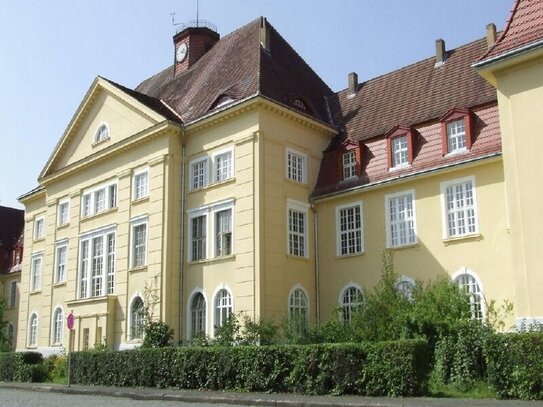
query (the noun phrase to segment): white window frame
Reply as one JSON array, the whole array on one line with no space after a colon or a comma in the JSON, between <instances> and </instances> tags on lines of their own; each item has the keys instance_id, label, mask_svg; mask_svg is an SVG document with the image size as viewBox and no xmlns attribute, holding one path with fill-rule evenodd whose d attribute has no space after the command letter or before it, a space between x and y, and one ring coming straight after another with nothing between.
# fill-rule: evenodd
<instances>
[{"instance_id":1,"label":"white window frame","mask_svg":"<svg viewBox=\"0 0 543 407\"><path fill-rule=\"evenodd\" d=\"M446 134L447 150L448 154L455 154L455 153L467 151L467 133L465 128L466 124L463 117L456 120L453 120L445 123L446 130ZM458 131L458 124L460 123L464 131Z\"/></svg>"},{"instance_id":2,"label":"white window frame","mask_svg":"<svg viewBox=\"0 0 543 407\"><path fill-rule=\"evenodd\" d=\"M102 122L97 128L94 137L93 143L96 144L109 139L110 137L110 130L108 124L104 122ZM105 131L102 130L105 129Z\"/></svg>"},{"instance_id":3,"label":"white window frame","mask_svg":"<svg viewBox=\"0 0 543 407\"><path fill-rule=\"evenodd\" d=\"M396 248L414 245L418 243L417 233L415 189L408 190L385 195L385 213L386 235L386 248ZM397 213L398 219L393 222L391 218L391 212L392 208L391 201L396 200L394 201L411 197L411 217L408 216L407 210ZM399 232L398 242L393 242L394 238L393 229L397 224ZM401 242L402 238L401 233L400 234L402 225L405 225L406 234L405 238L405 242ZM412 224L412 234L410 233L410 221ZM400 219L403 215L404 219Z\"/></svg>"},{"instance_id":4,"label":"white window frame","mask_svg":"<svg viewBox=\"0 0 543 407\"><path fill-rule=\"evenodd\" d=\"M44 259L43 253L36 253L31 256L31 262L30 285L30 292L36 292L41 290L41 282L43 271L43 257ZM39 261L39 267L36 265Z\"/></svg>"},{"instance_id":5,"label":"white window frame","mask_svg":"<svg viewBox=\"0 0 543 407\"><path fill-rule=\"evenodd\" d=\"M358 255L364 253L365 249L364 240L364 226L363 203L362 201L358 201L336 206L336 256L345 256ZM354 228L343 231L341 229L341 212L355 207L359 207L360 219L360 228ZM350 247L349 245L346 253L342 253L342 237L344 234L355 233L359 230L360 236L360 250L356 250L356 242L352 251Z\"/></svg>"},{"instance_id":6,"label":"white window frame","mask_svg":"<svg viewBox=\"0 0 543 407\"><path fill-rule=\"evenodd\" d=\"M442 223L443 239L449 239L460 238L479 234L478 216L475 177L473 176L466 177L447 181L440 183L442 214ZM447 189L450 187L456 187L462 184L463 192L463 199L466 200L465 193L466 192L465 187L469 182L471 185L472 205L465 205L461 208L449 211L447 203ZM460 226L455 226L454 229L450 229L449 218L450 212L455 213L461 212L465 223L464 224L465 232L461 233L459 231ZM469 212L471 209L473 212L473 231L469 230L468 218L470 217ZM458 219L455 214L455 222L458 223Z\"/></svg>"},{"instance_id":7,"label":"white window frame","mask_svg":"<svg viewBox=\"0 0 543 407\"><path fill-rule=\"evenodd\" d=\"M127 330L127 339L130 341L139 341L143 340L144 336L145 314L144 315L145 306L145 302L142 295L139 292L133 295L129 303L129 314ZM133 310L135 302L139 299L141 302L142 306L141 310L142 314L138 316ZM139 328L136 336L134 333L135 329L139 324Z\"/></svg>"},{"instance_id":8,"label":"white window frame","mask_svg":"<svg viewBox=\"0 0 543 407\"><path fill-rule=\"evenodd\" d=\"M70 218L70 201L69 199L65 199L60 201L59 200L57 211L57 226L63 226L69 224ZM65 208L65 211L62 209Z\"/></svg>"},{"instance_id":9,"label":"white window frame","mask_svg":"<svg viewBox=\"0 0 543 407\"><path fill-rule=\"evenodd\" d=\"M40 240L45 238L45 216L38 216L34 218L33 238L35 241Z\"/></svg>"},{"instance_id":10,"label":"white window frame","mask_svg":"<svg viewBox=\"0 0 543 407\"><path fill-rule=\"evenodd\" d=\"M215 252L215 257L222 257L232 255L233 243L233 207L229 207L219 210L214 210L213 217L214 226ZM228 231L223 231L218 223L219 214L224 213L229 211L230 221L230 227ZM225 240L228 240L227 237L229 236L229 242L228 253L225 247L226 245Z\"/></svg>"},{"instance_id":11,"label":"white window frame","mask_svg":"<svg viewBox=\"0 0 543 407\"><path fill-rule=\"evenodd\" d=\"M63 342L64 334L64 313L63 308L59 305L57 305L54 310L51 321L52 321L51 326L51 342L52 346L62 346ZM60 310L60 318L58 318L58 313Z\"/></svg>"},{"instance_id":12,"label":"white window frame","mask_svg":"<svg viewBox=\"0 0 543 407\"><path fill-rule=\"evenodd\" d=\"M191 209L187 211L188 217L188 239L189 261L194 262L202 261L214 258L233 256L235 252L235 210L234 199L227 199L222 201L217 202ZM231 252L226 255L217 255L217 235L216 214L226 210L231 210ZM193 241L192 237L193 227L193 219L204 216L205 226L205 241L203 246L205 253L202 258L195 259L193 256Z\"/></svg>"},{"instance_id":13,"label":"white window frame","mask_svg":"<svg viewBox=\"0 0 543 407\"><path fill-rule=\"evenodd\" d=\"M356 178L356 152L353 150L345 152L342 156L343 170L343 179L346 180Z\"/></svg>"},{"instance_id":14,"label":"white window frame","mask_svg":"<svg viewBox=\"0 0 543 407\"><path fill-rule=\"evenodd\" d=\"M116 263L117 235L115 226L109 226L107 227L88 232L80 236L79 241L78 271L77 282L77 287L78 299L95 298L102 297L113 293L115 285L114 279L115 277ZM95 257L94 248L94 240L102 238L101 247L101 254ZM94 270L94 260L101 262L101 273L96 278L93 274ZM98 294L94 296L94 279L100 282L100 289ZM83 245L87 244L87 257L83 257ZM112 252L109 248L110 239L113 239L114 245ZM110 288L110 278L113 278L113 289ZM81 290L85 284L85 293ZM82 276L85 267L86 275ZM109 261L113 257L113 264Z\"/></svg>"},{"instance_id":15,"label":"white window frame","mask_svg":"<svg viewBox=\"0 0 543 407\"><path fill-rule=\"evenodd\" d=\"M134 201L146 198L149 196L150 177L149 176L149 168L137 169L139 170L134 171L132 179L132 200ZM137 185L140 179L144 180L143 186Z\"/></svg>"},{"instance_id":16,"label":"white window frame","mask_svg":"<svg viewBox=\"0 0 543 407\"><path fill-rule=\"evenodd\" d=\"M390 140L391 146L391 160L392 168L394 169L406 167L409 165L409 141L408 136L406 133L405 135L394 137Z\"/></svg>"},{"instance_id":17,"label":"white window frame","mask_svg":"<svg viewBox=\"0 0 543 407\"><path fill-rule=\"evenodd\" d=\"M67 278L67 273L68 251L68 240L64 240L57 243L55 249L55 255L54 282L56 284L66 282ZM61 263L60 253L59 255L60 250L65 250L64 263Z\"/></svg>"},{"instance_id":18,"label":"white window frame","mask_svg":"<svg viewBox=\"0 0 543 407\"><path fill-rule=\"evenodd\" d=\"M308 231L309 223L308 214L310 205L308 204L297 201L291 199L287 199L286 222L286 229L287 233L286 240L287 245L286 249L287 255L304 258L309 258L308 246L308 238L309 234ZM293 213L303 214L304 220L303 229L303 233L300 232L291 228L291 214L295 214ZM302 245L298 245L298 252L297 254L294 245L295 241L298 240L298 244L300 236L303 240Z\"/></svg>"},{"instance_id":19,"label":"white window frame","mask_svg":"<svg viewBox=\"0 0 543 407\"><path fill-rule=\"evenodd\" d=\"M148 237L149 233L148 216L146 215L141 217L135 218L131 220L131 227L130 250L130 268L136 268L143 267L147 266L148 252ZM140 264L136 264L136 231L135 229L140 226L144 226L144 233L143 254L143 262Z\"/></svg>"},{"instance_id":20,"label":"white window frame","mask_svg":"<svg viewBox=\"0 0 543 407\"><path fill-rule=\"evenodd\" d=\"M461 267L451 278L454 283L458 285L463 292L469 295L470 305L470 311L473 319L484 321L486 317L486 304L484 298L484 291L481 279L479 277L475 272L465 267ZM473 284L475 283L479 291L474 290ZM467 281L468 285L466 285L466 281L459 281L468 279L472 281Z\"/></svg>"},{"instance_id":21,"label":"white window frame","mask_svg":"<svg viewBox=\"0 0 543 407\"><path fill-rule=\"evenodd\" d=\"M286 149L286 160L285 167L286 173L286 178L293 181L305 184L307 183L307 169L308 165L307 154L288 147ZM298 162L297 160L301 160L302 168L298 168ZM296 161L295 166L292 166L292 161L294 158Z\"/></svg>"},{"instance_id":22,"label":"white window frame","mask_svg":"<svg viewBox=\"0 0 543 407\"><path fill-rule=\"evenodd\" d=\"M190 190L193 191L205 188L209 185L209 159L207 156L203 156L190 161L190 178L189 182ZM194 182L195 172L195 166L200 164L203 163L203 171L202 180L198 179L197 183Z\"/></svg>"},{"instance_id":23,"label":"white window frame","mask_svg":"<svg viewBox=\"0 0 543 407\"><path fill-rule=\"evenodd\" d=\"M288 297L288 317L290 321L295 316L301 316L300 321L302 321L306 327L308 326L310 317L310 303L309 296L307 292L304 287L300 284L296 284L291 290ZM296 303L296 299L295 294L300 291L303 294L306 305L304 306L300 304Z\"/></svg>"},{"instance_id":24,"label":"white window frame","mask_svg":"<svg viewBox=\"0 0 543 407\"><path fill-rule=\"evenodd\" d=\"M12 280L9 282L8 295L8 299L7 304L6 304L9 309L13 309L17 308L17 287L18 285L17 280Z\"/></svg>"},{"instance_id":25,"label":"white window frame","mask_svg":"<svg viewBox=\"0 0 543 407\"><path fill-rule=\"evenodd\" d=\"M213 335L215 335L216 329L224 324L230 315L234 315L235 310L234 305L234 297L229 287L223 284L216 288L213 297ZM219 299L218 296L224 290L228 295L229 304L222 304L218 305L217 303ZM223 310L229 310L228 315L224 315Z\"/></svg>"},{"instance_id":26,"label":"white window frame","mask_svg":"<svg viewBox=\"0 0 543 407\"><path fill-rule=\"evenodd\" d=\"M396 291L407 299L407 300L412 301L413 299L413 294L416 284L415 280L409 277L405 276L401 276L395 284ZM410 287L408 288L406 290L406 287Z\"/></svg>"},{"instance_id":27,"label":"white window frame","mask_svg":"<svg viewBox=\"0 0 543 407\"><path fill-rule=\"evenodd\" d=\"M233 147L226 149L215 152L212 156L213 180L216 184L217 183L223 182L233 178L234 174L234 151ZM227 166L225 171L220 172L219 165L219 159L223 156L229 157L229 165Z\"/></svg>"},{"instance_id":28,"label":"white window frame","mask_svg":"<svg viewBox=\"0 0 543 407\"><path fill-rule=\"evenodd\" d=\"M339 306L341 310L340 317L341 315L341 321L346 324L350 323L352 319L352 315L355 310L360 310L364 303L364 292L360 285L350 282L341 289L339 294L338 301ZM345 302L345 296L348 290L352 289L357 290L360 296L360 301L352 301L352 299L349 295L349 302Z\"/></svg>"},{"instance_id":29,"label":"white window frame","mask_svg":"<svg viewBox=\"0 0 543 407\"><path fill-rule=\"evenodd\" d=\"M117 207L118 203L118 181L112 181L84 191L81 197L81 217L83 218L106 212ZM104 208L100 210L97 210L97 198L103 191L104 203ZM86 210L86 202L88 199L88 213Z\"/></svg>"},{"instance_id":30,"label":"white window frame","mask_svg":"<svg viewBox=\"0 0 543 407\"><path fill-rule=\"evenodd\" d=\"M30 315L28 322L28 326L27 345L28 348L33 348L37 347L38 338L39 324L39 320L37 312L33 311Z\"/></svg>"},{"instance_id":31,"label":"white window frame","mask_svg":"<svg viewBox=\"0 0 543 407\"><path fill-rule=\"evenodd\" d=\"M189 298L187 309L187 338L193 338L200 335L206 335L208 331L208 301L206 296L203 290L198 288L193 290ZM198 295L202 296L204 303L204 309L197 310L197 316L193 311L193 303L195 299ZM195 326L201 326L203 329L199 332L195 332ZM198 318L198 321L195 320L195 317Z\"/></svg>"}]
</instances>

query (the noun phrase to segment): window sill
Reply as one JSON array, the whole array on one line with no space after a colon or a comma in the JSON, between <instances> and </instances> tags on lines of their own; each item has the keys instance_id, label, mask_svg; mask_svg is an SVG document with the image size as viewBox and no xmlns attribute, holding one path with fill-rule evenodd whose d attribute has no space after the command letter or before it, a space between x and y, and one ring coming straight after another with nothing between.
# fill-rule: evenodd
<instances>
[{"instance_id":1,"label":"window sill","mask_svg":"<svg viewBox=\"0 0 543 407\"><path fill-rule=\"evenodd\" d=\"M291 179L287 177L285 177L285 182L289 183L290 184L301 186L307 189L309 189L309 185L308 185L307 181L299 181Z\"/></svg>"},{"instance_id":2,"label":"window sill","mask_svg":"<svg viewBox=\"0 0 543 407\"><path fill-rule=\"evenodd\" d=\"M460 148L462 149L459 149L449 152L445 155L445 157L454 156L464 154L469 152L469 149L465 148Z\"/></svg>"},{"instance_id":3,"label":"window sill","mask_svg":"<svg viewBox=\"0 0 543 407\"><path fill-rule=\"evenodd\" d=\"M300 260L305 261L309 261L310 259L309 257L305 256L294 255L290 254L286 254L286 257L289 259Z\"/></svg>"},{"instance_id":4,"label":"window sill","mask_svg":"<svg viewBox=\"0 0 543 407\"><path fill-rule=\"evenodd\" d=\"M397 166L391 167L390 167L388 171L391 172L396 172L407 169L411 167L411 164L407 163L406 164L402 164Z\"/></svg>"},{"instance_id":5,"label":"window sill","mask_svg":"<svg viewBox=\"0 0 543 407\"><path fill-rule=\"evenodd\" d=\"M483 239L483 236L479 233L475 233L473 234L465 235L450 237L443 239L443 242L445 246L453 244L460 243L468 241L479 241Z\"/></svg>"},{"instance_id":6,"label":"window sill","mask_svg":"<svg viewBox=\"0 0 543 407\"><path fill-rule=\"evenodd\" d=\"M33 239L33 241L34 243L41 242L45 240L45 236L42 237L36 238Z\"/></svg>"},{"instance_id":7,"label":"window sill","mask_svg":"<svg viewBox=\"0 0 543 407\"><path fill-rule=\"evenodd\" d=\"M94 148L109 141L110 141L110 137L108 137L98 141L94 141L91 146Z\"/></svg>"},{"instance_id":8,"label":"window sill","mask_svg":"<svg viewBox=\"0 0 543 407\"><path fill-rule=\"evenodd\" d=\"M365 251L361 251L363 252L348 254L336 254L336 259L346 259L365 255Z\"/></svg>"},{"instance_id":9,"label":"window sill","mask_svg":"<svg viewBox=\"0 0 543 407\"><path fill-rule=\"evenodd\" d=\"M34 295L41 294L41 289L37 289L39 290L30 291L29 294L30 295Z\"/></svg>"},{"instance_id":10,"label":"window sill","mask_svg":"<svg viewBox=\"0 0 543 407\"><path fill-rule=\"evenodd\" d=\"M66 286L67 282L66 284L66 281L60 281L62 282L57 282L53 284L53 287L61 287Z\"/></svg>"},{"instance_id":11,"label":"window sill","mask_svg":"<svg viewBox=\"0 0 543 407\"><path fill-rule=\"evenodd\" d=\"M207 190L212 188L217 187L223 186L231 183L235 183L236 179L235 177L232 177L226 180L213 182L201 187L195 188L190 188L188 192L189 194Z\"/></svg>"},{"instance_id":12,"label":"window sill","mask_svg":"<svg viewBox=\"0 0 543 407\"><path fill-rule=\"evenodd\" d=\"M145 202L148 202L150 198L149 199L149 195L143 197L135 199L132 200L132 204L134 205Z\"/></svg>"},{"instance_id":13,"label":"window sill","mask_svg":"<svg viewBox=\"0 0 543 407\"><path fill-rule=\"evenodd\" d=\"M117 298L117 296L115 295L109 294L105 296L87 298L72 300L65 301L68 306L82 304L97 302L102 302L107 301L111 299Z\"/></svg>"},{"instance_id":14,"label":"window sill","mask_svg":"<svg viewBox=\"0 0 543 407\"><path fill-rule=\"evenodd\" d=\"M131 273L135 273L140 272L147 271L148 267L147 265L141 265L143 266L138 266L130 268L128 271Z\"/></svg>"},{"instance_id":15,"label":"window sill","mask_svg":"<svg viewBox=\"0 0 543 407\"><path fill-rule=\"evenodd\" d=\"M62 225L57 225L57 230L67 229L69 225L69 221L68 223L60 224Z\"/></svg>"},{"instance_id":16,"label":"window sill","mask_svg":"<svg viewBox=\"0 0 543 407\"><path fill-rule=\"evenodd\" d=\"M394 246L387 246L386 249L389 250L395 250L393 251L401 250L417 248L419 247L419 243L417 242L415 243L402 245Z\"/></svg>"},{"instance_id":17,"label":"window sill","mask_svg":"<svg viewBox=\"0 0 543 407\"><path fill-rule=\"evenodd\" d=\"M190 261L189 260L188 265L207 264L220 262L232 260L235 260L235 254L231 254L231 255L220 256L207 259L196 260Z\"/></svg>"},{"instance_id":18,"label":"window sill","mask_svg":"<svg viewBox=\"0 0 543 407\"><path fill-rule=\"evenodd\" d=\"M118 210L118 206L117 206L113 208L112 208L86 216L82 216L80 220L80 222L85 222L92 219L98 218L105 215L119 211Z\"/></svg>"}]
</instances>

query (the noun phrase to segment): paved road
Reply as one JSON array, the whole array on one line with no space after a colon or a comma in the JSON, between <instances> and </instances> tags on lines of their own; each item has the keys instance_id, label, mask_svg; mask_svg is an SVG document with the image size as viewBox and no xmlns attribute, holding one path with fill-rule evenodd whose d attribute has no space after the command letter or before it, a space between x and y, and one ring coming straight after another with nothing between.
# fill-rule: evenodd
<instances>
[{"instance_id":1,"label":"paved road","mask_svg":"<svg viewBox=\"0 0 543 407\"><path fill-rule=\"evenodd\" d=\"M26 390L8 389L4 388L0 390L0 407L62 407L66 406L83 407L99 407L103 406L112 407L206 407L210 406L219 407L227 407L223 404L191 403L172 401L140 400L102 396L74 395Z\"/></svg>"}]
</instances>

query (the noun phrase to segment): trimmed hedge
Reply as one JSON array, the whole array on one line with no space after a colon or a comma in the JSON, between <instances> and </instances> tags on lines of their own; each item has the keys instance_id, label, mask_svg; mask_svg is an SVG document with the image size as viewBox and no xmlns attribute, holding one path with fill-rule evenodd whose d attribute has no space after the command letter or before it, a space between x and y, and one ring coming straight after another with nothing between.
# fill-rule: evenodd
<instances>
[{"instance_id":1,"label":"trimmed hedge","mask_svg":"<svg viewBox=\"0 0 543 407\"><path fill-rule=\"evenodd\" d=\"M145 387L252 391L291 392L309 394L349 394L395 396L413 396L426 394L430 365L428 344L424 341L418 340L401 341L371 344L332 344L300 346L260 346L216 347L194 347L147 349L129 351L79 352L72 354L71 379L73 383L88 385L139 386Z\"/></svg>"},{"instance_id":2,"label":"trimmed hedge","mask_svg":"<svg viewBox=\"0 0 543 407\"><path fill-rule=\"evenodd\" d=\"M23 352L17 353L12 352L8 353L0 353L0 381L34 382L43 382L47 376L46 368L44 367L42 354L38 352Z\"/></svg>"},{"instance_id":3,"label":"trimmed hedge","mask_svg":"<svg viewBox=\"0 0 543 407\"><path fill-rule=\"evenodd\" d=\"M507 399L511 398L528 399L543 399L543 334L539 332L523 332L489 336L485 344L485 353L487 365L488 382L494 389L499 398Z\"/></svg>"}]
</instances>

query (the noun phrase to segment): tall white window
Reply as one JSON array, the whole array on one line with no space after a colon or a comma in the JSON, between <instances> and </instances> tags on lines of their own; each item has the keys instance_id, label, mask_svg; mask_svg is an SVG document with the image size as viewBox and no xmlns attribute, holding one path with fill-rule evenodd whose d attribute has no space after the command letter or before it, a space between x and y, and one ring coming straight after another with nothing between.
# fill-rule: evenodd
<instances>
[{"instance_id":1,"label":"tall white window","mask_svg":"<svg viewBox=\"0 0 543 407\"><path fill-rule=\"evenodd\" d=\"M416 230L414 200L414 191L408 191L399 193L387 195L385 196L386 214L386 227L387 247L399 247L414 244L416 243Z\"/></svg>"},{"instance_id":2,"label":"tall white window","mask_svg":"<svg viewBox=\"0 0 543 407\"><path fill-rule=\"evenodd\" d=\"M221 152L213 156L215 170L214 179L215 182L219 182L227 180L233 177L233 168L232 149L227 151Z\"/></svg>"},{"instance_id":3,"label":"tall white window","mask_svg":"<svg viewBox=\"0 0 543 407\"><path fill-rule=\"evenodd\" d=\"M13 349L15 333L14 325L12 323L8 323L7 328L7 341L8 347L9 349Z\"/></svg>"},{"instance_id":4,"label":"tall white window","mask_svg":"<svg viewBox=\"0 0 543 407\"><path fill-rule=\"evenodd\" d=\"M286 171L287 178L301 183L306 183L307 161L307 156L304 154L287 148L286 156L287 160L287 166Z\"/></svg>"},{"instance_id":5,"label":"tall white window","mask_svg":"<svg viewBox=\"0 0 543 407\"><path fill-rule=\"evenodd\" d=\"M206 187L208 184L208 172L209 162L207 157L205 157L192 161L190 165L190 172L191 180L190 185L192 190Z\"/></svg>"},{"instance_id":6,"label":"tall white window","mask_svg":"<svg viewBox=\"0 0 543 407\"><path fill-rule=\"evenodd\" d=\"M348 152L343 154L343 179L349 179L355 177L356 177L356 156L355 151L350 151Z\"/></svg>"},{"instance_id":7,"label":"tall white window","mask_svg":"<svg viewBox=\"0 0 543 407\"><path fill-rule=\"evenodd\" d=\"M54 282L57 283L63 282L66 280L67 258L67 251L68 247L66 243L62 243L57 245L56 250L55 269L54 278Z\"/></svg>"},{"instance_id":8,"label":"tall white window","mask_svg":"<svg viewBox=\"0 0 543 407\"><path fill-rule=\"evenodd\" d=\"M11 281L9 287L8 303L8 307L12 309L16 308L17 304L17 281Z\"/></svg>"},{"instance_id":9,"label":"tall white window","mask_svg":"<svg viewBox=\"0 0 543 407\"><path fill-rule=\"evenodd\" d=\"M308 221L307 216L309 205L298 202L288 200L287 205L287 213L288 233L287 238L288 248L288 255L306 257L308 256L307 249L307 225Z\"/></svg>"},{"instance_id":10,"label":"tall white window","mask_svg":"<svg viewBox=\"0 0 543 407\"><path fill-rule=\"evenodd\" d=\"M117 206L117 186L116 182L111 184L107 185L85 192L82 197L81 210L81 215L84 217L93 215L105 211L109 210Z\"/></svg>"},{"instance_id":11,"label":"tall white window","mask_svg":"<svg viewBox=\"0 0 543 407\"><path fill-rule=\"evenodd\" d=\"M132 340L142 339L144 331L144 304L142 298L136 295L132 301L130 308L130 321L129 338Z\"/></svg>"},{"instance_id":12,"label":"tall white window","mask_svg":"<svg viewBox=\"0 0 543 407\"><path fill-rule=\"evenodd\" d=\"M31 262L30 291L36 291L41 289L41 279L43 263L43 254L33 255Z\"/></svg>"},{"instance_id":13,"label":"tall white window","mask_svg":"<svg viewBox=\"0 0 543 407\"><path fill-rule=\"evenodd\" d=\"M67 200L59 203L58 207L57 222L58 226L62 226L68 224L69 222L69 201Z\"/></svg>"},{"instance_id":14,"label":"tall white window","mask_svg":"<svg viewBox=\"0 0 543 407\"><path fill-rule=\"evenodd\" d=\"M343 205L336 208L337 251L337 255L347 255L360 253L364 251L363 244L362 202L352 203L354 204Z\"/></svg>"},{"instance_id":15,"label":"tall white window","mask_svg":"<svg viewBox=\"0 0 543 407\"><path fill-rule=\"evenodd\" d=\"M115 255L115 231L111 228L87 234L80 238L80 244L79 275L78 277L79 298L98 297L113 293L114 289ZM107 289L105 283L107 281Z\"/></svg>"},{"instance_id":16,"label":"tall white window","mask_svg":"<svg viewBox=\"0 0 543 407\"><path fill-rule=\"evenodd\" d=\"M218 291L215 297L215 328L223 326L224 324L233 312L232 296L227 290L223 288Z\"/></svg>"},{"instance_id":17,"label":"tall white window","mask_svg":"<svg viewBox=\"0 0 543 407\"><path fill-rule=\"evenodd\" d=\"M207 243L206 239L207 231L207 215L202 215L191 218L191 260L195 261L205 259L206 257L206 251Z\"/></svg>"},{"instance_id":18,"label":"tall white window","mask_svg":"<svg viewBox=\"0 0 543 407\"><path fill-rule=\"evenodd\" d=\"M452 122L447 123L446 127L447 135L447 142L448 152L451 153L464 150L466 149L466 135L465 128L464 119L460 119Z\"/></svg>"},{"instance_id":19,"label":"tall white window","mask_svg":"<svg viewBox=\"0 0 543 407\"><path fill-rule=\"evenodd\" d=\"M63 311L61 307L57 307L53 315L52 341L53 345L61 345L63 341L63 332L64 320Z\"/></svg>"},{"instance_id":20,"label":"tall white window","mask_svg":"<svg viewBox=\"0 0 543 407\"><path fill-rule=\"evenodd\" d=\"M230 208L228 209L222 210L215 213L216 224L215 228L216 234L216 257L221 256L230 255L232 252L232 209Z\"/></svg>"},{"instance_id":21,"label":"tall white window","mask_svg":"<svg viewBox=\"0 0 543 407\"><path fill-rule=\"evenodd\" d=\"M343 290L340 301L342 314L342 318L344 323L350 323L354 314L360 311L362 307L363 303L363 294L361 289L355 286L349 286Z\"/></svg>"},{"instance_id":22,"label":"tall white window","mask_svg":"<svg viewBox=\"0 0 543 407\"><path fill-rule=\"evenodd\" d=\"M133 200L141 199L147 197L149 193L149 173L148 169L144 169L146 170L141 170L135 173L133 177Z\"/></svg>"},{"instance_id":23,"label":"tall white window","mask_svg":"<svg viewBox=\"0 0 543 407\"><path fill-rule=\"evenodd\" d=\"M34 240L44 239L45 235L45 218L43 217L39 217L35 219L34 226Z\"/></svg>"},{"instance_id":24,"label":"tall white window","mask_svg":"<svg viewBox=\"0 0 543 407\"><path fill-rule=\"evenodd\" d=\"M456 274L454 278L454 282L458 285L461 291L467 295L468 295L470 304L470 309L473 319L476 319L482 321L484 317L484 313L483 306L484 306L482 289L477 280L475 276L470 273L464 271Z\"/></svg>"},{"instance_id":25,"label":"tall white window","mask_svg":"<svg viewBox=\"0 0 543 407\"><path fill-rule=\"evenodd\" d=\"M38 317L36 313L32 313L29 319L28 340L28 347L35 347L37 344L38 321Z\"/></svg>"},{"instance_id":26,"label":"tall white window","mask_svg":"<svg viewBox=\"0 0 543 407\"><path fill-rule=\"evenodd\" d=\"M412 279L408 277L403 276L396 282L395 287L398 293L408 300L411 301L413 300L413 296L415 287L415 281Z\"/></svg>"},{"instance_id":27,"label":"tall white window","mask_svg":"<svg viewBox=\"0 0 543 407\"><path fill-rule=\"evenodd\" d=\"M309 313L309 306L307 296L305 292L302 288L296 288L291 291L289 298L289 320L291 327L299 331L304 330L308 323Z\"/></svg>"},{"instance_id":28,"label":"tall white window","mask_svg":"<svg viewBox=\"0 0 543 407\"><path fill-rule=\"evenodd\" d=\"M132 227L131 266L132 268L139 267L146 265L147 249L147 218L141 220L133 221Z\"/></svg>"},{"instance_id":29,"label":"tall white window","mask_svg":"<svg viewBox=\"0 0 543 407\"><path fill-rule=\"evenodd\" d=\"M441 184L442 205L444 209L444 225L443 229L445 238L463 236L478 233L476 201L475 194L475 181L473 176L467 178L455 180Z\"/></svg>"},{"instance_id":30,"label":"tall white window","mask_svg":"<svg viewBox=\"0 0 543 407\"><path fill-rule=\"evenodd\" d=\"M109 138L109 130L107 124L103 123L98 128L95 134L94 142L97 143L101 141L105 140Z\"/></svg>"},{"instance_id":31,"label":"tall white window","mask_svg":"<svg viewBox=\"0 0 543 407\"><path fill-rule=\"evenodd\" d=\"M191 319L191 329L190 333L191 337L197 337L206 334L206 302L204 297L202 293L198 291L193 297L191 301L190 307Z\"/></svg>"},{"instance_id":32,"label":"tall white window","mask_svg":"<svg viewBox=\"0 0 543 407\"><path fill-rule=\"evenodd\" d=\"M399 167L404 166L408 164L408 139L406 135L402 136L396 137L391 140L392 154L392 167Z\"/></svg>"}]
</instances>

